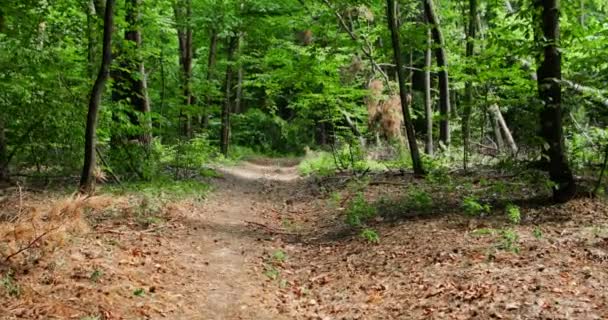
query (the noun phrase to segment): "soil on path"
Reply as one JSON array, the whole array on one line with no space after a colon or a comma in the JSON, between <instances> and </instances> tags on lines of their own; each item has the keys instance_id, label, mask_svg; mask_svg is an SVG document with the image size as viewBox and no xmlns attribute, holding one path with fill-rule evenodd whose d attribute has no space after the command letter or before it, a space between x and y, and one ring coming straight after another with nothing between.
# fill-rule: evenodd
<instances>
[{"instance_id":1,"label":"soil on path","mask_svg":"<svg viewBox=\"0 0 608 320\"><path fill-rule=\"evenodd\" d=\"M222 178L215 179L213 184L214 190L202 207L192 213L186 229L188 236L184 238L185 242L198 244L195 251L191 251L193 265L204 265L197 273L196 285L200 287L200 295L205 299L192 302L200 307L178 316L184 319L283 319L280 315L273 312L259 302L265 299L262 285L266 280L257 267L259 260L269 250L267 246L272 239L268 234L253 227L257 224L264 225L266 220L284 201L283 197L292 184L298 183L299 178L297 168L244 162L238 166L216 168ZM187 251L192 248L183 248Z\"/></svg>"}]
</instances>

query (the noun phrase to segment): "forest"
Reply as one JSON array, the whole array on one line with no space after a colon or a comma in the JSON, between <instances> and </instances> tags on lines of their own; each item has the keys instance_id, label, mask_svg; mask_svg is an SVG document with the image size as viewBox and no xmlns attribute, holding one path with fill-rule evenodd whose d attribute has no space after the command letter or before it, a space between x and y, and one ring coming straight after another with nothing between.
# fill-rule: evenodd
<instances>
[{"instance_id":1,"label":"forest","mask_svg":"<svg viewBox=\"0 0 608 320\"><path fill-rule=\"evenodd\" d=\"M0 319L516 319L608 319L608 206L606 202L608 143L608 6L604 0L282 0L3 0L0 4Z\"/></svg>"}]
</instances>

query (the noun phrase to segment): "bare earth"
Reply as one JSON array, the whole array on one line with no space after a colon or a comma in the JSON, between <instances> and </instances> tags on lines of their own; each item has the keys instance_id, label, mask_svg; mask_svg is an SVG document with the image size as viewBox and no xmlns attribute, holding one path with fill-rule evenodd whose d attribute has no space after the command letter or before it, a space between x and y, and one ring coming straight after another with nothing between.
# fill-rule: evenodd
<instances>
[{"instance_id":1,"label":"bare earth","mask_svg":"<svg viewBox=\"0 0 608 320\"><path fill-rule=\"evenodd\" d=\"M476 218L464 216L460 205L460 186L450 191L438 191L423 181L407 176L391 174L373 175L363 194L370 201L384 199L389 205L379 208L380 217L370 223L380 236L380 244L368 244L344 223L344 213L357 188L348 175L322 179L299 177L293 161L258 159L235 166L217 168L223 177L211 179L214 190L203 200L189 199L165 205L161 210L166 219L164 223L143 228L130 220L145 206L141 199L112 197L110 207L92 210L87 218L91 229L69 236L57 246L42 252L34 247L9 264L0 265L0 319L378 319L608 319L608 276L605 270L608 259L608 211L603 201L583 199L561 206L542 206L521 202L522 224L513 226L505 222L504 215ZM53 198L48 195L25 194L0 201L0 208L5 212L52 205ZM433 205L420 213L399 201L412 190L424 190L433 196ZM506 250L499 230L510 228L520 236L515 242L518 253ZM524 194L532 192L514 183L508 194ZM484 189L476 177L467 178L473 189ZM19 294L8 294L11 281L19 284Z\"/></svg>"}]
</instances>

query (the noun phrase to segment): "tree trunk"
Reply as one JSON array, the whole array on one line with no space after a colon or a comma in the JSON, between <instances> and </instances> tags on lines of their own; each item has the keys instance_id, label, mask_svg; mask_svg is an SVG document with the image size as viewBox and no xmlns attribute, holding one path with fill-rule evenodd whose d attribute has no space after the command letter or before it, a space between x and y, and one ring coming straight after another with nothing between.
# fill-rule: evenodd
<instances>
[{"instance_id":1,"label":"tree trunk","mask_svg":"<svg viewBox=\"0 0 608 320\"><path fill-rule=\"evenodd\" d=\"M427 34L427 46L425 52L425 59L424 82L424 94L425 116L426 129L425 146L425 152L429 155L433 155L433 110L432 106L431 85L431 76L430 72L432 61L432 49L431 51L432 41L431 31L432 30L428 29Z\"/></svg>"},{"instance_id":2,"label":"tree trunk","mask_svg":"<svg viewBox=\"0 0 608 320\"><path fill-rule=\"evenodd\" d=\"M8 171L9 160L6 137L5 134L4 120L0 114L0 182L7 182L9 179L9 169Z\"/></svg>"},{"instance_id":3,"label":"tree trunk","mask_svg":"<svg viewBox=\"0 0 608 320\"><path fill-rule=\"evenodd\" d=\"M96 163L95 151L96 141L96 131L98 111L106 81L109 76L112 57L112 44L113 16L113 11L115 0L107 0L105 9L102 60L100 70L91 92L88 109L85 138L84 163L80 183L80 191L83 193L89 193L93 192L94 186L94 171Z\"/></svg>"},{"instance_id":4,"label":"tree trunk","mask_svg":"<svg viewBox=\"0 0 608 320\"><path fill-rule=\"evenodd\" d=\"M206 78L209 91L211 87L211 81L213 80L215 68L217 52L218 33L215 29L211 29L211 34L209 47L209 51L207 67L207 73ZM208 128L209 114L208 110L211 106L212 102L212 95L210 91L206 94L206 103L205 108L203 111L203 117L202 122L203 128Z\"/></svg>"},{"instance_id":5,"label":"tree trunk","mask_svg":"<svg viewBox=\"0 0 608 320\"><path fill-rule=\"evenodd\" d=\"M490 117L491 125L496 141L497 150L500 154L504 149L504 140L502 136L499 121L491 111L492 110L488 110L490 114Z\"/></svg>"},{"instance_id":6,"label":"tree trunk","mask_svg":"<svg viewBox=\"0 0 608 320\"><path fill-rule=\"evenodd\" d=\"M405 84L407 80L406 79L403 64L400 45L399 32L397 24L397 16L395 0L387 0L387 11L388 25L391 35L394 57L399 85L399 90L403 115L407 134L407 138L410 150L414 172L417 174L425 174L420 157L416 140L414 128L412 122L408 104L408 92Z\"/></svg>"},{"instance_id":7,"label":"tree trunk","mask_svg":"<svg viewBox=\"0 0 608 320\"><path fill-rule=\"evenodd\" d=\"M221 152L224 156L228 155L229 142L230 136L230 115L232 108L232 92L233 72L234 56L238 46L238 37L231 37L229 41L228 50L228 64L226 72L224 107L223 106L221 117L221 133L220 142Z\"/></svg>"},{"instance_id":8,"label":"tree trunk","mask_svg":"<svg viewBox=\"0 0 608 320\"><path fill-rule=\"evenodd\" d=\"M177 23L177 31L179 43L179 61L182 71L182 88L184 99L184 104L186 107L185 117L184 135L190 138L193 134L191 107L195 101L195 97L193 96L192 85L193 51L193 31L191 19L192 19L192 0L183 0L175 4L174 12Z\"/></svg>"},{"instance_id":9,"label":"tree trunk","mask_svg":"<svg viewBox=\"0 0 608 320\"><path fill-rule=\"evenodd\" d=\"M450 127L449 123L450 113L450 96L447 60L447 54L445 48L445 44L442 32L439 25L438 17L435 11L433 0L424 0L425 15L432 29L432 36L436 46L435 53L437 64L440 69L439 74L439 90L440 94L439 101L439 109L441 118L439 123L440 129L439 135L440 142L444 144L444 146L449 146L450 142Z\"/></svg>"},{"instance_id":10,"label":"tree trunk","mask_svg":"<svg viewBox=\"0 0 608 320\"><path fill-rule=\"evenodd\" d=\"M243 68L242 64L239 64L237 75L236 95L235 99L235 103L234 112L237 113L241 113L242 111L243 86Z\"/></svg>"},{"instance_id":11,"label":"tree trunk","mask_svg":"<svg viewBox=\"0 0 608 320\"><path fill-rule=\"evenodd\" d=\"M144 63L141 51L142 44L141 27L141 0L130 0L131 4L130 10L127 11L127 22L131 28L125 34L125 39L134 43L136 48L134 66L138 74L137 78L131 77L133 90L132 91L131 101L135 110L141 113L149 113L151 110L149 101L146 75ZM148 144L151 140L150 123L145 120L142 124L144 132L140 139L144 144Z\"/></svg>"},{"instance_id":12,"label":"tree trunk","mask_svg":"<svg viewBox=\"0 0 608 320\"><path fill-rule=\"evenodd\" d=\"M465 96L464 109L462 122L463 158L464 170L467 171L468 165L470 146L470 120L473 104L473 85L471 80L468 80L465 84ZM477 4L477 0L469 0L469 4L468 27L467 32L466 55L467 59L470 64L474 53L474 43L476 36ZM475 74L474 68L468 68L467 72L472 78Z\"/></svg>"},{"instance_id":13,"label":"tree trunk","mask_svg":"<svg viewBox=\"0 0 608 320\"><path fill-rule=\"evenodd\" d=\"M560 31L559 26L560 5L558 0L535 0L535 7L543 12L536 16L542 28L542 35L537 35L537 41L542 41L543 51L539 58L539 66L537 70L537 78L539 97L544 102L540 112L541 130L541 136L546 141L542 151L549 158L548 169L550 178L555 184L553 191L554 202L567 202L575 196L576 186L573 175L566 158L562 125L561 92L560 82L553 81L553 79L561 80L561 56L559 48Z\"/></svg>"},{"instance_id":14,"label":"tree trunk","mask_svg":"<svg viewBox=\"0 0 608 320\"><path fill-rule=\"evenodd\" d=\"M6 137L5 132L5 127L4 125L5 121L4 117L5 111L0 114L0 182L5 182L9 180L9 172L8 168L9 162L8 149ZM0 7L0 34L4 34L5 20L4 13Z\"/></svg>"},{"instance_id":15,"label":"tree trunk","mask_svg":"<svg viewBox=\"0 0 608 320\"><path fill-rule=\"evenodd\" d=\"M507 125L503 117L498 105L494 104L488 109L492 114L494 120L497 127L498 128L494 130L498 130L503 133L500 136L504 137L508 145L511 155L516 155L518 150L517 146Z\"/></svg>"},{"instance_id":16,"label":"tree trunk","mask_svg":"<svg viewBox=\"0 0 608 320\"><path fill-rule=\"evenodd\" d=\"M146 74L143 59L141 52L142 41L141 32L141 0L127 0L126 11L126 17L127 29L124 35L125 42L132 44L124 46L128 49L120 53L122 56L121 66L120 70L115 70L112 75L118 85L116 86L112 96L114 101L127 101L133 108L134 112L128 114L132 124L141 126L143 133L136 138L146 145L151 141L150 128L150 122L145 120L143 123L139 120L140 113L148 113L150 109L147 86Z\"/></svg>"},{"instance_id":17,"label":"tree trunk","mask_svg":"<svg viewBox=\"0 0 608 320\"><path fill-rule=\"evenodd\" d=\"M92 79L95 75L96 64L95 62L97 54L98 40L96 27L97 13L95 4L94 0L90 0L88 4L87 11L87 33L88 39L87 43L88 63L89 77Z\"/></svg>"}]
</instances>

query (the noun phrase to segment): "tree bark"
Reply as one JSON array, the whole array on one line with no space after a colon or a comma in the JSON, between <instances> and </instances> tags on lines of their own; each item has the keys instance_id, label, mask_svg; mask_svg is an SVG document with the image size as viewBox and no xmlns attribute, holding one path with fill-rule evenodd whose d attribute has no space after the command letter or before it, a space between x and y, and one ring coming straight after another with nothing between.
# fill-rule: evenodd
<instances>
[{"instance_id":1,"label":"tree bark","mask_svg":"<svg viewBox=\"0 0 608 320\"><path fill-rule=\"evenodd\" d=\"M221 152L224 156L228 155L229 142L230 136L230 115L232 108L232 93L233 71L234 58L238 45L238 37L231 37L228 46L228 64L226 72L224 107L223 106L221 117L221 131L220 144Z\"/></svg>"},{"instance_id":2,"label":"tree bark","mask_svg":"<svg viewBox=\"0 0 608 320\"><path fill-rule=\"evenodd\" d=\"M9 171L8 167L9 163L9 159L7 141L5 133L5 121L4 116L5 112L1 112L0 115L0 182L5 182L9 180ZM0 34L4 33L5 24L5 20L4 13L0 7Z\"/></svg>"},{"instance_id":3,"label":"tree bark","mask_svg":"<svg viewBox=\"0 0 608 320\"><path fill-rule=\"evenodd\" d=\"M395 0L387 0L387 10L388 26L391 33L391 37L395 62L397 71L397 76L399 84L399 90L403 115L412 161L414 172L421 175L425 173L421 160L416 140L414 128L412 122L408 104L408 92L405 84L407 80L405 76L403 65L397 21L396 5Z\"/></svg>"},{"instance_id":4,"label":"tree bark","mask_svg":"<svg viewBox=\"0 0 608 320\"><path fill-rule=\"evenodd\" d=\"M501 133L500 137L504 137L508 145L510 151L512 155L516 155L518 150L517 144L516 144L510 131L503 117L499 107L497 104L493 104L489 110L491 113L497 127L498 128L494 130L499 130Z\"/></svg>"},{"instance_id":5,"label":"tree bark","mask_svg":"<svg viewBox=\"0 0 608 320\"><path fill-rule=\"evenodd\" d=\"M85 137L84 162L79 188L82 193L91 193L94 189L94 171L96 163L95 151L96 141L96 131L98 111L106 81L109 76L112 57L112 46L113 16L113 12L115 0L107 0L105 8L102 60L100 70L91 92L90 96L86 126Z\"/></svg>"},{"instance_id":6,"label":"tree bark","mask_svg":"<svg viewBox=\"0 0 608 320\"><path fill-rule=\"evenodd\" d=\"M546 141L542 151L549 160L548 168L550 179L556 184L553 188L553 195L554 201L562 203L570 200L575 196L576 186L573 175L566 158L562 123L561 92L560 82L552 79L561 80L561 56L559 48L560 30L559 20L560 12L560 5L559 0L536 0L534 4L541 13L536 15L538 22L541 26L542 34L536 36L537 41L542 41L543 50L539 58L539 66L537 70L537 79L539 96L543 104L540 112L541 130L541 136Z\"/></svg>"},{"instance_id":7,"label":"tree bark","mask_svg":"<svg viewBox=\"0 0 608 320\"><path fill-rule=\"evenodd\" d=\"M433 110L432 106L431 85L431 76L430 72L432 61L432 52L431 48L432 44L432 38L431 31L429 28L427 31L427 46L425 52L425 59L424 82L424 94L425 116L426 129L425 146L425 152L429 155L433 155Z\"/></svg>"},{"instance_id":8,"label":"tree bark","mask_svg":"<svg viewBox=\"0 0 608 320\"><path fill-rule=\"evenodd\" d=\"M490 117L491 125L496 141L497 150L500 154L504 149L504 140L501 133L500 125L498 120L490 110L488 110L490 114Z\"/></svg>"},{"instance_id":9,"label":"tree bark","mask_svg":"<svg viewBox=\"0 0 608 320\"><path fill-rule=\"evenodd\" d=\"M113 101L127 101L133 107L134 113L128 113L131 123L142 127L143 133L138 138L143 144L147 144L151 141L150 128L150 124L147 120L142 123L139 119L139 113L148 113L150 109L145 68L141 51L142 42L141 29L141 0L127 0L126 13L127 30L125 31L124 38L126 43L131 44L126 46L129 50L123 50L122 57L121 69L114 72L113 77L118 84L113 93Z\"/></svg>"},{"instance_id":10,"label":"tree bark","mask_svg":"<svg viewBox=\"0 0 608 320\"><path fill-rule=\"evenodd\" d=\"M175 4L174 10L177 23L177 32L179 43L179 63L181 67L182 79L182 88L184 99L184 104L186 107L185 117L184 135L191 138L193 134L192 119L190 107L194 104L195 100L192 89L193 48L193 29L191 20L192 18L192 0L182 0Z\"/></svg>"},{"instance_id":11,"label":"tree bark","mask_svg":"<svg viewBox=\"0 0 608 320\"><path fill-rule=\"evenodd\" d=\"M8 167L9 163L9 159L7 146L7 142L5 134L4 120L2 115L0 115L0 182L7 182L9 179L9 171Z\"/></svg>"},{"instance_id":12,"label":"tree bark","mask_svg":"<svg viewBox=\"0 0 608 320\"><path fill-rule=\"evenodd\" d=\"M235 99L235 103L234 112L237 113L241 113L242 111L243 86L243 72L244 72L242 64L239 64L237 75L236 95Z\"/></svg>"},{"instance_id":13,"label":"tree bark","mask_svg":"<svg viewBox=\"0 0 608 320\"><path fill-rule=\"evenodd\" d=\"M215 68L217 52L218 33L215 29L211 29L211 34L209 48L209 52L207 66L207 72L206 76L207 86L211 89L211 81L213 80ZM209 114L208 110L211 106L212 102L212 95L210 91L209 91L206 95L206 103L205 108L203 111L203 117L202 122L203 128L208 128Z\"/></svg>"},{"instance_id":14,"label":"tree bark","mask_svg":"<svg viewBox=\"0 0 608 320\"><path fill-rule=\"evenodd\" d=\"M449 122L450 114L450 98L449 81L447 61L447 54L445 48L445 41L439 24L439 20L432 0L424 0L425 15L432 29L432 36L436 46L435 53L437 64L440 69L439 74L439 90L440 94L439 101L440 121L439 125L440 129L439 136L440 142L444 144L444 146L449 146L450 142L450 126Z\"/></svg>"},{"instance_id":15,"label":"tree bark","mask_svg":"<svg viewBox=\"0 0 608 320\"><path fill-rule=\"evenodd\" d=\"M462 125L463 152L464 157L463 158L464 170L467 171L468 165L470 146L470 120L473 104L473 85L471 80L467 80L465 84L465 98ZM477 0L469 0L469 9L467 34L466 53L466 57L468 58L468 62L471 63L475 48L474 43L476 36L477 4ZM475 72L474 68L469 67L467 73L472 77L474 76Z\"/></svg>"}]
</instances>

